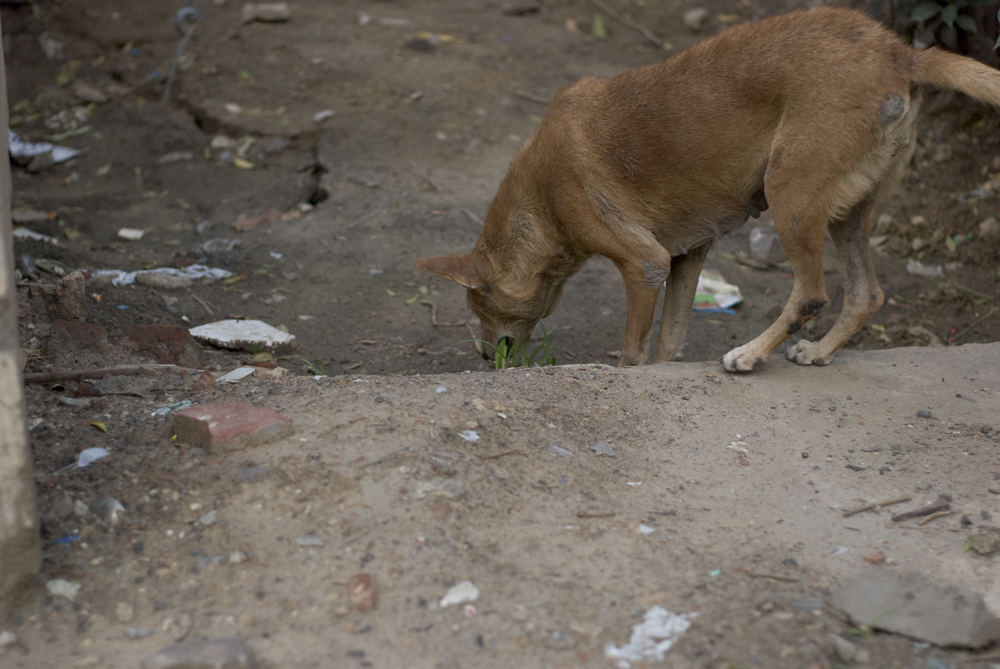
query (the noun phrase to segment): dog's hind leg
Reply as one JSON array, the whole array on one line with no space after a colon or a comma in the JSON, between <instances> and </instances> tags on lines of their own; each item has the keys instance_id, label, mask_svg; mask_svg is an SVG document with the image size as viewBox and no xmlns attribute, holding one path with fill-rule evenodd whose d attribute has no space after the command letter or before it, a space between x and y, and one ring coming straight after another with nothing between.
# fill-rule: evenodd
<instances>
[{"instance_id":1,"label":"dog's hind leg","mask_svg":"<svg viewBox=\"0 0 1000 669\"><path fill-rule=\"evenodd\" d=\"M763 362L775 348L817 314L828 302L822 268L822 259L828 216L827 204L831 193L843 178L836 171L836 164L824 163L810 143L809 134L807 140L797 143L786 143L776 138L765 177L765 192L774 217L778 234L787 252L793 269L794 279L792 294L778 319L763 333L748 343L727 353L721 361L726 370L732 372L749 372L757 364Z\"/></svg>"},{"instance_id":2,"label":"dog's hind leg","mask_svg":"<svg viewBox=\"0 0 1000 669\"><path fill-rule=\"evenodd\" d=\"M686 254L672 258L672 264L667 278L660 325L657 351L651 363L679 360L684 346L691 315L694 298L699 276L712 242L710 241L701 246L690 250Z\"/></svg>"},{"instance_id":3,"label":"dog's hind leg","mask_svg":"<svg viewBox=\"0 0 1000 669\"><path fill-rule=\"evenodd\" d=\"M843 278L845 294L844 307L837 321L827 334L816 342L800 341L786 351L786 358L802 365L828 365L834 353L848 341L883 303L883 293L879 286L872 262L869 241L869 220L876 197L869 197L852 208L843 220L832 222L829 229L843 265Z\"/></svg>"}]
</instances>

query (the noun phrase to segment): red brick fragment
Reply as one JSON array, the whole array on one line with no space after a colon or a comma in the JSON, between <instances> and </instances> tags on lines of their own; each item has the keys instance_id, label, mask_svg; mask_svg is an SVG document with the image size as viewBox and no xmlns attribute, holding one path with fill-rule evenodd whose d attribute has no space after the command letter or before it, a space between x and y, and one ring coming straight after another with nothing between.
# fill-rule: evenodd
<instances>
[{"instance_id":1,"label":"red brick fragment","mask_svg":"<svg viewBox=\"0 0 1000 669\"><path fill-rule=\"evenodd\" d=\"M181 410L174 414L173 431L179 442L206 448L233 450L264 444L290 436L293 432L292 420L268 408L241 403L207 403Z\"/></svg>"}]
</instances>

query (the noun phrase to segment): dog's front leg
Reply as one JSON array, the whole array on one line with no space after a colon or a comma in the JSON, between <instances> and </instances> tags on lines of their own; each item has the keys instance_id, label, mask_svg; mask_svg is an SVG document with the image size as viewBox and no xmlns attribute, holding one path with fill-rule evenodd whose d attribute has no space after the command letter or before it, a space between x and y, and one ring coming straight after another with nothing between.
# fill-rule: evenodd
<instances>
[{"instance_id":1,"label":"dog's front leg","mask_svg":"<svg viewBox=\"0 0 1000 669\"><path fill-rule=\"evenodd\" d=\"M624 279L627 303L626 327L619 366L641 365L647 359L650 335L660 294L660 288L669 271L669 266L656 272L651 271L651 265L648 261L645 266L634 264L617 264Z\"/></svg>"},{"instance_id":2,"label":"dog's front leg","mask_svg":"<svg viewBox=\"0 0 1000 669\"><path fill-rule=\"evenodd\" d=\"M698 248L692 249L683 255L673 258L666 284L658 341L658 349L651 363L679 360L684 346L699 276L712 243L711 240Z\"/></svg>"}]
</instances>

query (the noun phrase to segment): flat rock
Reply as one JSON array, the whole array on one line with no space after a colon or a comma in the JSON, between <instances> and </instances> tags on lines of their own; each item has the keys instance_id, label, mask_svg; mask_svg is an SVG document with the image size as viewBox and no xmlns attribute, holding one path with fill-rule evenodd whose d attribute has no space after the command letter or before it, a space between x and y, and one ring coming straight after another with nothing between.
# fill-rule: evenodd
<instances>
[{"instance_id":1,"label":"flat rock","mask_svg":"<svg viewBox=\"0 0 1000 669\"><path fill-rule=\"evenodd\" d=\"M294 346L295 336L280 330L258 320L237 320L229 319L191 328L190 333L198 340L221 348L252 351L257 350L281 354L289 352Z\"/></svg>"},{"instance_id":2,"label":"flat rock","mask_svg":"<svg viewBox=\"0 0 1000 669\"><path fill-rule=\"evenodd\" d=\"M226 450L234 450L268 443L290 436L293 432L292 420L271 409L243 403L208 403L187 408L174 413L173 430L180 442L203 448L217 448L223 445Z\"/></svg>"},{"instance_id":3,"label":"flat rock","mask_svg":"<svg viewBox=\"0 0 1000 669\"><path fill-rule=\"evenodd\" d=\"M956 585L937 582L917 572L883 568L873 568L860 573L853 579L833 592L830 603L845 613L858 625L871 625L882 630L901 634L942 646L981 648L1000 638L1000 621L989 612L979 594Z\"/></svg>"},{"instance_id":4,"label":"flat rock","mask_svg":"<svg viewBox=\"0 0 1000 669\"><path fill-rule=\"evenodd\" d=\"M142 669L256 669L259 665L252 648L240 639L230 638L220 638L180 643L167 646L145 657L141 663Z\"/></svg>"}]
</instances>

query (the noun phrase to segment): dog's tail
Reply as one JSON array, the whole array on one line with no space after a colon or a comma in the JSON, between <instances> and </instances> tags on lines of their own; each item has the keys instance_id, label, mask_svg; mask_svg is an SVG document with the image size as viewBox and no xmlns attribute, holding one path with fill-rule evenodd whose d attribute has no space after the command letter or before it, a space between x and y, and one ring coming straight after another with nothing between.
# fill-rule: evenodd
<instances>
[{"instance_id":1,"label":"dog's tail","mask_svg":"<svg viewBox=\"0 0 1000 669\"><path fill-rule=\"evenodd\" d=\"M928 83L958 91L1000 108L1000 71L982 64L970 58L933 48L914 53L915 70L914 75L915 80L922 83Z\"/></svg>"}]
</instances>

